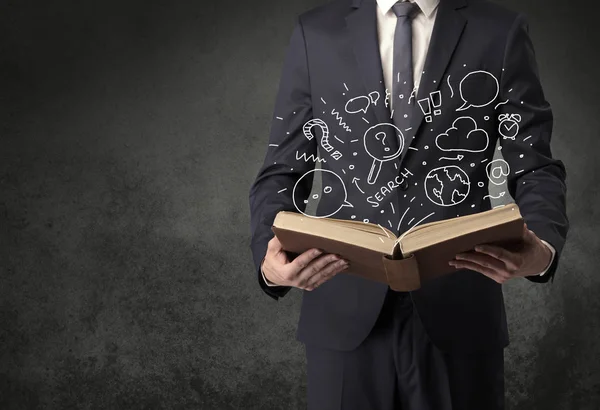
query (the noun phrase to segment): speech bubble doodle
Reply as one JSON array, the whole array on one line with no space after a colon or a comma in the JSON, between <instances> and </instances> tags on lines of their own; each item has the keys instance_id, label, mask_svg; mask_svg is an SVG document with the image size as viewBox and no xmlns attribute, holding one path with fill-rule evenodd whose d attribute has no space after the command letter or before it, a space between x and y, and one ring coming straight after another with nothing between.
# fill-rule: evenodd
<instances>
[{"instance_id":1,"label":"speech bubble doodle","mask_svg":"<svg viewBox=\"0 0 600 410\"><path fill-rule=\"evenodd\" d=\"M487 71L479 70L468 73L459 83L459 92L464 104L455 111L462 111L472 107L480 108L488 105L496 99L499 93L499 83L496 77ZM493 91L486 92L491 89L485 87L485 82L492 84Z\"/></svg>"},{"instance_id":2,"label":"speech bubble doodle","mask_svg":"<svg viewBox=\"0 0 600 410\"><path fill-rule=\"evenodd\" d=\"M367 154L373 158L373 163L370 170L367 181L370 184L375 184L381 169L383 162L392 160L398 157L402 152L404 145L404 137L401 131L394 124L388 123L382 123L371 127L364 133L364 146ZM397 145L397 150L393 149L394 145Z\"/></svg>"},{"instance_id":3,"label":"speech bubble doodle","mask_svg":"<svg viewBox=\"0 0 600 410\"><path fill-rule=\"evenodd\" d=\"M354 114L360 112L366 113L371 103L371 99L366 96L360 96L349 99L345 106L345 110L347 113Z\"/></svg>"},{"instance_id":4,"label":"speech bubble doodle","mask_svg":"<svg viewBox=\"0 0 600 410\"><path fill-rule=\"evenodd\" d=\"M436 145L441 151L481 152L487 149L489 142L489 137L486 131L478 128L476 121L471 117L463 116L455 119L451 127L444 133L438 135L435 140ZM461 145L467 142L473 146L477 148L461 148ZM463 141L462 137L463 135L467 135Z\"/></svg>"},{"instance_id":5,"label":"speech bubble doodle","mask_svg":"<svg viewBox=\"0 0 600 410\"><path fill-rule=\"evenodd\" d=\"M301 213L306 216L316 218L325 218L333 216L344 207L354 207L347 199L347 190L341 177L331 170L319 169L314 169L307 172L298 179L293 188L292 197L295 208ZM308 177L313 177L320 174L322 189L320 193L309 193L307 198L300 198L301 194L297 188L300 183ZM312 204L319 201L316 211L317 215L310 215L305 213L303 209ZM299 204L306 205L301 209ZM305 184L310 186L312 184Z\"/></svg>"}]
</instances>

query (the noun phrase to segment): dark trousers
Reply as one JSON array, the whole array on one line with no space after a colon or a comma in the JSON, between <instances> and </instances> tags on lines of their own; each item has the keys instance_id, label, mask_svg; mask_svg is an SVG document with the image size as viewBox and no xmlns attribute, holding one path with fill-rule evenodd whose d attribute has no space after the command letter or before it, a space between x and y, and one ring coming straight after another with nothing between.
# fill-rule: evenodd
<instances>
[{"instance_id":1,"label":"dark trousers","mask_svg":"<svg viewBox=\"0 0 600 410\"><path fill-rule=\"evenodd\" d=\"M443 353L430 341L414 308L409 294L389 290L380 315L374 328L364 342L353 351L340 351L325 349L311 345L305 345L307 360L307 392L308 410L504 410L504 365L502 348L492 353L472 355Z\"/></svg>"}]
</instances>

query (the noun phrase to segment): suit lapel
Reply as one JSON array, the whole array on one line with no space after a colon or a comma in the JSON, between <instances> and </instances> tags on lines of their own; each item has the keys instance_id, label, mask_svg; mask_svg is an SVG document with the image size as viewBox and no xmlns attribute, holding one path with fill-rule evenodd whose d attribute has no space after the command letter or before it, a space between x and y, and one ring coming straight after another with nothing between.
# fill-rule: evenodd
<instances>
[{"instance_id":1,"label":"suit lapel","mask_svg":"<svg viewBox=\"0 0 600 410\"><path fill-rule=\"evenodd\" d=\"M429 97L431 92L436 91L439 87L452 55L458 43L467 20L456 10L466 6L466 0L440 0L431 38L419 86L414 103L414 110L412 120L412 131L413 135L417 134L424 118L424 114L419 106L418 101ZM399 160L401 166L410 145L414 142L416 138L405 138L407 144L404 148Z\"/></svg>"},{"instance_id":2,"label":"suit lapel","mask_svg":"<svg viewBox=\"0 0 600 410\"><path fill-rule=\"evenodd\" d=\"M391 122L390 111L385 104L385 98L386 94L378 42L377 21L376 10L377 4L375 0L353 0L353 9L346 17L347 27L357 63L358 68L362 77L366 95L371 92L377 91L380 97L377 104L373 104L369 110L374 109L376 119L380 123L387 122Z\"/></svg>"}]
</instances>

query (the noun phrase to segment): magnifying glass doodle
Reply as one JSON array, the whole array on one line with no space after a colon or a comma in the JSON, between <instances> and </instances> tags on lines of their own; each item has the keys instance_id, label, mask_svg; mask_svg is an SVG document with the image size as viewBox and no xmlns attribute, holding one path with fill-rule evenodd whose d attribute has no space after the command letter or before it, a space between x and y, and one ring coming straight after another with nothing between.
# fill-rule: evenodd
<instances>
[{"instance_id":1,"label":"magnifying glass doodle","mask_svg":"<svg viewBox=\"0 0 600 410\"><path fill-rule=\"evenodd\" d=\"M404 144L404 137L401 131L394 124L388 123L381 123L369 128L365 133L364 138L364 146L367 154L373 158L373 162L369 172L367 181L370 185L375 183L380 172L383 162L392 160L400 156L402 152Z\"/></svg>"}]
</instances>

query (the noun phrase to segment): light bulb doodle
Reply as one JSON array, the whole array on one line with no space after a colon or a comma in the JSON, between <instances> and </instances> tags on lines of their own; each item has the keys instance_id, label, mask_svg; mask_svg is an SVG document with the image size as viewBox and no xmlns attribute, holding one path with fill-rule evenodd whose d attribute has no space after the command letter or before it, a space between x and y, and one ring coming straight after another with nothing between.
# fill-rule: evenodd
<instances>
[{"instance_id":1,"label":"light bulb doodle","mask_svg":"<svg viewBox=\"0 0 600 410\"><path fill-rule=\"evenodd\" d=\"M510 173L510 166L505 160L501 159L497 159L490 162L486 165L486 173L488 177L489 181L495 185L501 185L506 182L506 178Z\"/></svg>"},{"instance_id":2,"label":"light bulb doodle","mask_svg":"<svg viewBox=\"0 0 600 410\"><path fill-rule=\"evenodd\" d=\"M444 133L438 135L435 140L436 146L443 151L481 152L487 149L489 142L489 138L486 131L478 128L476 121L471 117L464 116L456 118L451 127ZM464 139L460 136L467 135Z\"/></svg>"},{"instance_id":3,"label":"light bulb doodle","mask_svg":"<svg viewBox=\"0 0 600 410\"><path fill-rule=\"evenodd\" d=\"M514 140L518 134L519 130L519 124L518 124L521 120L521 116L518 114L502 114L497 118L500 122L498 128L499 134L505 139L509 139Z\"/></svg>"},{"instance_id":4,"label":"light bulb doodle","mask_svg":"<svg viewBox=\"0 0 600 410\"><path fill-rule=\"evenodd\" d=\"M373 163L369 172L367 180L368 184L375 184L381 169L383 162L393 160L401 155L404 145L404 137L401 131L394 124L388 123L381 123L369 128L364 135L364 146L367 154L373 158ZM395 144L398 149L392 149Z\"/></svg>"},{"instance_id":5,"label":"light bulb doodle","mask_svg":"<svg viewBox=\"0 0 600 410\"><path fill-rule=\"evenodd\" d=\"M344 207L354 207L347 199L347 191L344 183L341 177L331 170L318 169L314 169L307 172L298 179L295 184L292 191L292 197L295 208L301 213L306 216L317 218L325 218L333 216ZM318 173L321 178L322 189L321 193L309 193L308 198L302 197L298 188L299 184L307 184L303 181L308 177L315 177ZM307 206L311 205L315 201L319 201L318 207L316 207L316 215L309 215L304 212ZM299 204L306 205L302 209Z\"/></svg>"},{"instance_id":6,"label":"light bulb doodle","mask_svg":"<svg viewBox=\"0 0 600 410\"><path fill-rule=\"evenodd\" d=\"M461 111L473 107L479 108L487 106L495 100L499 93L499 83L496 77L487 71L479 70L468 73L459 83L459 89L460 95L464 104L455 111ZM484 87L486 82L492 84L491 88Z\"/></svg>"},{"instance_id":7,"label":"light bulb doodle","mask_svg":"<svg viewBox=\"0 0 600 410\"><path fill-rule=\"evenodd\" d=\"M378 91L374 91L368 94L372 104L376 106L380 98L380 94Z\"/></svg>"},{"instance_id":8,"label":"light bulb doodle","mask_svg":"<svg viewBox=\"0 0 600 410\"><path fill-rule=\"evenodd\" d=\"M312 130L315 126L316 127L320 128L322 133L320 143L324 150L330 153L333 159L337 160L341 158L342 154L338 151L331 153L331 151L334 151L334 147L329 143L329 130L327 125L322 119L316 118L308 121L304 124L303 128L303 132L305 136L308 140L312 140L314 137Z\"/></svg>"}]
</instances>

